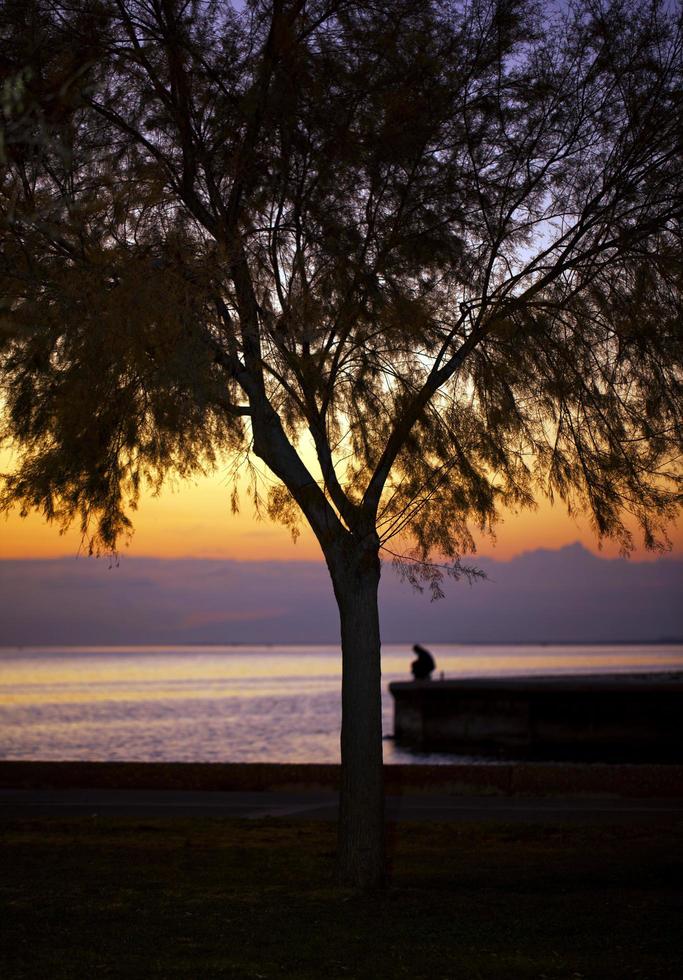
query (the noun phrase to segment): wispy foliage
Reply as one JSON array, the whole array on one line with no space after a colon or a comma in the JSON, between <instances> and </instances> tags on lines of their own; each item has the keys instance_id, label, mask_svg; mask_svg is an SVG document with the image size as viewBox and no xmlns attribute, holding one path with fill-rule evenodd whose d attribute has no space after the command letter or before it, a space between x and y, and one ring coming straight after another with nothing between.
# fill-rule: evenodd
<instances>
[{"instance_id":1,"label":"wispy foliage","mask_svg":"<svg viewBox=\"0 0 683 980\"><path fill-rule=\"evenodd\" d=\"M270 495L267 512L293 526L303 512L324 547L338 533L393 546L411 580L433 559L455 562L473 547L472 528L492 529L500 506L530 506L541 491L590 512L596 531L632 547L626 516L635 517L652 547L680 501L681 405L681 21L661 3L580 1L553 17L525 0L367 3L326 0L246 4L171 0L1 0L4 152L0 182L0 325L5 437L21 449L21 466L4 481L3 504L35 508L66 522L78 515L96 547L114 548L143 478L157 485L170 470L183 474L212 465L220 453L253 449L285 484ZM320 476L311 475L294 448L305 438L315 446Z\"/></svg>"}]
</instances>

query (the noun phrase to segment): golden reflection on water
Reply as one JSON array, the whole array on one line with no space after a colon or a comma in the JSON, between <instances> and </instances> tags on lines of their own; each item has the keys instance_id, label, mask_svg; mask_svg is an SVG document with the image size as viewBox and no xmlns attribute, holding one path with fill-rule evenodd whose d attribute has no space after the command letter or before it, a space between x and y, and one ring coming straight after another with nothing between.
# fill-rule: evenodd
<instances>
[{"instance_id":1,"label":"golden reflection on water","mask_svg":"<svg viewBox=\"0 0 683 980\"><path fill-rule=\"evenodd\" d=\"M341 677L341 658L336 647L244 647L189 648L141 647L62 648L53 650L36 648L0 650L0 705L84 704L88 703L196 700L236 697L246 699L312 694L329 684L337 685ZM683 646L596 647L562 646L515 647L505 646L464 647L432 645L437 665L436 678L442 670L447 678L520 674L601 672L637 670L663 670L683 667ZM409 665L413 655L408 646L385 645L382 658L384 681L409 677Z\"/></svg>"},{"instance_id":2,"label":"golden reflection on water","mask_svg":"<svg viewBox=\"0 0 683 980\"><path fill-rule=\"evenodd\" d=\"M336 647L244 647L0 649L0 759L225 762L339 762L341 657ZM431 645L440 672L448 678L462 677L683 669L683 647L478 647ZM407 646L383 646L382 708L384 733L392 732L393 702L387 684L394 679L408 680L413 651ZM387 740L383 749L385 761L406 763L462 761L465 757L414 754Z\"/></svg>"}]
</instances>

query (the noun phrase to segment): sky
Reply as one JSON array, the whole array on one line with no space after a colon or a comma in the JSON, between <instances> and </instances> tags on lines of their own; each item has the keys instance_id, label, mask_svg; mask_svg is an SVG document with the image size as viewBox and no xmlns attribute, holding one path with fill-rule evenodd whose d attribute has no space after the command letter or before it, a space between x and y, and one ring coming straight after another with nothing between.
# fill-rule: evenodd
<instances>
[{"instance_id":1,"label":"sky","mask_svg":"<svg viewBox=\"0 0 683 980\"><path fill-rule=\"evenodd\" d=\"M241 514L230 514L227 467L203 478L166 487L158 497L144 493L134 517L136 532L117 563L84 555L77 529L63 535L35 514L23 520L16 512L0 522L0 644L285 643L337 643L338 619L328 575L313 535L304 531L295 544L288 529L254 517L249 499L244 499ZM397 581L389 563L385 563L380 600L383 641L448 643L643 642L683 638L683 536L680 525L669 530L674 548L662 558L638 548L628 561L618 557L616 545L608 543L600 550L587 522L569 518L562 509L542 502L537 511L503 515L495 540L480 538L474 563L489 576L486 582L449 584L445 600L434 603Z\"/></svg>"},{"instance_id":2,"label":"sky","mask_svg":"<svg viewBox=\"0 0 683 980\"><path fill-rule=\"evenodd\" d=\"M227 465L204 477L167 485L157 497L145 491L133 516L135 532L129 544L122 549L130 555L169 558L203 557L261 561L268 560L306 561L321 559L321 553L313 535L304 526L298 541L294 544L289 530L268 520L258 520L249 501L243 493L240 514L230 513L230 486ZM587 520L569 517L562 505L553 506L540 499L538 510L503 514L494 539L482 535L477 538L477 554L505 560L535 548L558 548L579 540L588 550L611 557L618 555L618 546L612 542L604 542L601 550ZM0 558L42 558L77 555L82 546L77 527L62 536L57 527L48 525L37 513L22 519L16 511L5 518L0 517ZM669 531L673 546L672 555L683 557L683 521ZM11 469L12 460L8 453L0 454L0 471ZM653 555L639 546L632 557L651 560Z\"/></svg>"},{"instance_id":3,"label":"sky","mask_svg":"<svg viewBox=\"0 0 683 980\"><path fill-rule=\"evenodd\" d=\"M338 643L338 617L326 568L319 562L136 558L125 555L117 566L105 559L75 558L0 561L0 618L5 645L253 643ZM379 595L383 643L539 643L652 642L683 639L683 558L649 562L598 557L577 543L561 549L538 549L506 561L482 557L477 564L488 577L471 585L463 581L445 584L446 597L436 602L399 581L389 564L384 567Z\"/></svg>"}]
</instances>

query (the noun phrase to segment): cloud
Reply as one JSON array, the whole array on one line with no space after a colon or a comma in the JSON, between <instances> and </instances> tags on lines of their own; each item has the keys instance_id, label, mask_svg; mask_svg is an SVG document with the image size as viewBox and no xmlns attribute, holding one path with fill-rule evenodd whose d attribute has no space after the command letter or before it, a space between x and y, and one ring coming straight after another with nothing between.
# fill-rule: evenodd
<instances>
[{"instance_id":1,"label":"cloud","mask_svg":"<svg viewBox=\"0 0 683 980\"><path fill-rule=\"evenodd\" d=\"M338 617L327 569L322 562L247 562L206 559L166 560L123 556L117 567L102 559L0 560L0 643L11 645L56 644L337 643L339 636ZM486 582L446 584L446 599L433 603L398 580L388 564L384 569L380 593L383 642L467 643L604 642L644 642L683 637L683 561L668 558L645 562L598 558L578 544L555 550L535 550L505 562L483 557L475 562L489 576Z\"/></svg>"},{"instance_id":2,"label":"cloud","mask_svg":"<svg viewBox=\"0 0 683 980\"><path fill-rule=\"evenodd\" d=\"M281 608L275 609L221 611L205 611L191 612L180 621L180 626L184 628L200 627L218 624L222 625L240 622L256 622L272 620L282 616L287 611Z\"/></svg>"}]
</instances>

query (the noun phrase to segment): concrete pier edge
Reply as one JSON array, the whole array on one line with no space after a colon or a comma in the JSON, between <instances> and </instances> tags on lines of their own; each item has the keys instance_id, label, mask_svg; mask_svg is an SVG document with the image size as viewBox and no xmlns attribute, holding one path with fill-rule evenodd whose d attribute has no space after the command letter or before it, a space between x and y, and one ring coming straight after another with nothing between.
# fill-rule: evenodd
<instances>
[{"instance_id":1,"label":"concrete pier edge","mask_svg":"<svg viewBox=\"0 0 683 980\"><path fill-rule=\"evenodd\" d=\"M385 791L391 795L427 795L431 794L525 796L573 796L647 798L683 798L683 764L637 764L526 762L489 762L483 763L424 765L385 765ZM0 788L27 789L72 789L76 788L244 791L302 791L337 790L339 783L340 765L331 764L111 762L0 760Z\"/></svg>"},{"instance_id":2,"label":"concrete pier edge","mask_svg":"<svg viewBox=\"0 0 683 980\"><path fill-rule=\"evenodd\" d=\"M441 751L483 758L533 761L554 760L614 763L683 764L683 671L670 671L659 673L536 675L500 677L455 678L446 680L394 681L388 685L394 700L394 733L397 744L425 751Z\"/></svg>"}]
</instances>

